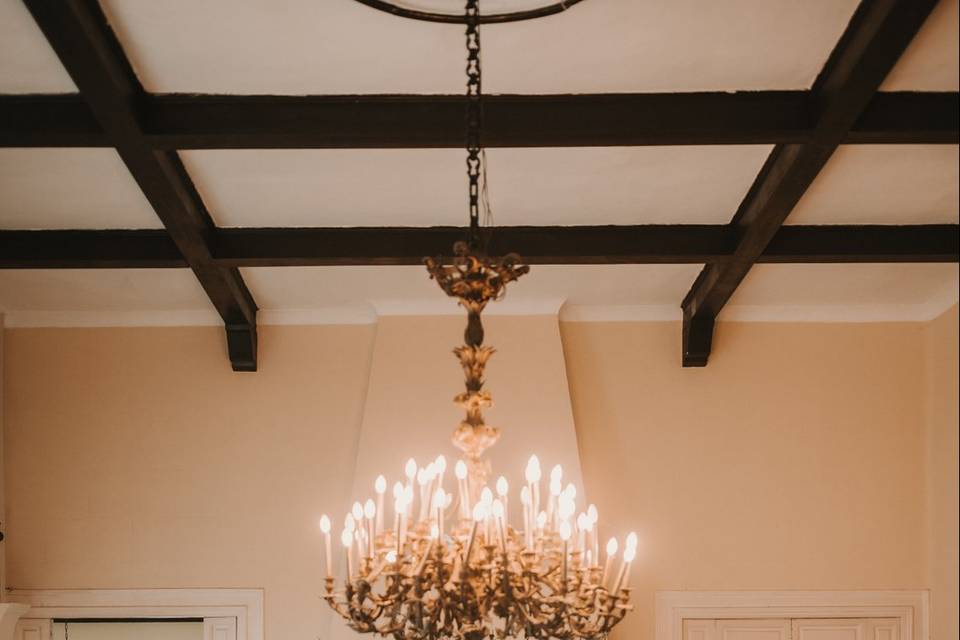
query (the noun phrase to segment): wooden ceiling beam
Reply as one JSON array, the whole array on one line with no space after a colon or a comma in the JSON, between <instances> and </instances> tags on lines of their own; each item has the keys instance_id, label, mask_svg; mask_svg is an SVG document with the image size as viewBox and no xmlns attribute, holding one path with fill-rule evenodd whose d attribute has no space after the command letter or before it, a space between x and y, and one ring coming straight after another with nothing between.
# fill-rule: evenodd
<instances>
[{"instance_id":1,"label":"wooden ceiling beam","mask_svg":"<svg viewBox=\"0 0 960 640\"><path fill-rule=\"evenodd\" d=\"M274 148L458 148L463 146L463 96L428 95L418 96L268 96L142 95L137 101L137 121L145 144L155 149ZM494 95L485 97L485 144L490 147L549 147L797 143L810 141L813 131L809 92L766 92L560 95ZM960 93L878 93L845 139L847 143L954 144L960 141ZM0 147L111 147L111 142L84 100L78 96L0 95Z\"/></svg>"},{"instance_id":2,"label":"wooden ceiling beam","mask_svg":"<svg viewBox=\"0 0 960 640\"><path fill-rule=\"evenodd\" d=\"M730 259L722 264L707 265L699 275L683 302L682 366L706 366L711 349L714 327L717 316L778 232L786 219L838 146L844 142L861 119L884 119L866 111L879 87L936 4L936 0L862 0L846 29L811 89L811 101L814 126L811 139L803 143L776 144L732 220L738 232L738 244Z\"/></svg>"},{"instance_id":3,"label":"wooden ceiling beam","mask_svg":"<svg viewBox=\"0 0 960 640\"><path fill-rule=\"evenodd\" d=\"M26 0L27 7L78 88L82 97L110 143L117 151L165 227L178 250L192 270L225 323L228 351L234 371L252 371L256 369L256 305L237 269L220 267L213 262L206 238L214 231L214 224L175 151L154 151L142 130L139 108L146 95L96 0Z\"/></svg>"},{"instance_id":4,"label":"wooden ceiling beam","mask_svg":"<svg viewBox=\"0 0 960 640\"><path fill-rule=\"evenodd\" d=\"M419 265L424 256L449 255L452 243L465 237L466 229L454 227L405 228L238 228L217 230L210 236L214 264L223 267L396 265ZM737 245L737 230L729 225L643 225L631 226L549 227L495 227L490 249L494 253L517 251L528 264L647 264L724 263L730 260ZM960 226L954 225L783 226L756 261L762 263L839 263L960 262ZM169 268L189 266L168 233L162 230L69 230L13 231L0 231L0 268L13 269L45 268Z\"/></svg>"}]
</instances>

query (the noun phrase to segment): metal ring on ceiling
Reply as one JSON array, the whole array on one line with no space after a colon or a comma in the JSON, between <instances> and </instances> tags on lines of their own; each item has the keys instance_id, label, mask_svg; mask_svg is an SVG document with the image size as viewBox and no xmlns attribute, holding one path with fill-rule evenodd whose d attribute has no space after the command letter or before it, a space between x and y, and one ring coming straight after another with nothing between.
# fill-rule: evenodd
<instances>
[{"instance_id":1,"label":"metal ring on ceiling","mask_svg":"<svg viewBox=\"0 0 960 640\"><path fill-rule=\"evenodd\" d=\"M467 24L464 14L451 14L439 13L402 7L387 0L355 0L369 7L401 17L424 21L442 23ZM512 12L481 15L480 24L507 23L534 19L557 14L583 1L581 0L562 0L552 4L537 8Z\"/></svg>"}]
</instances>

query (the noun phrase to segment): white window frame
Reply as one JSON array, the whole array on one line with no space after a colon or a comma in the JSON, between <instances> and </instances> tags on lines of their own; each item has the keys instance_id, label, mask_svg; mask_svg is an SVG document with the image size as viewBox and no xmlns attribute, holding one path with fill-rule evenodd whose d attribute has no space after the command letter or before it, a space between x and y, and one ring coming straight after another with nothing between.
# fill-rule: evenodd
<instances>
[{"instance_id":1,"label":"white window frame","mask_svg":"<svg viewBox=\"0 0 960 640\"><path fill-rule=\"evenodd\" d=\"M925 590L885 590L881 591L659 591L656 595L656 640L682 640L684 620L711 619L756 619L769 618L792 619L817 618L897 618L900 622L900 640L929 640L929 592Z\"/></svg>"},{"instance_id":2,"label":"white window frame","mask_svg":"<svg viewBox=\"0 0 960 640\"><path fill-rule=\"evenodd\" d=\"M263 619L263 589L78 589L56 590L37 589L33 590L13 590L7 593L7 601L29 605L30 609L21 616L21 621L35 619L126 618L237 618L237 640L264 640Z\"/></svg>"}]
</instances>

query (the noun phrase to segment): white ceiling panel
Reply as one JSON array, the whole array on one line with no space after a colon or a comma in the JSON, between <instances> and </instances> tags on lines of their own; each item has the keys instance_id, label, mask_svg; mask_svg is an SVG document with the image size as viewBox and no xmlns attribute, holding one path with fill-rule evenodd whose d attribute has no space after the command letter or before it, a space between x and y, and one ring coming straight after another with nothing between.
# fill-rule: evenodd
<instances>
[{"instance_id":1,"label":"white ceiling panel","mask_svg":"<svg viewBox=\"0 0 960 640\"><path fill-rule=\"evenodd\" d=\"M0 0L0 94L37 93L74 93L78 90L21 0Z\"/></svg>"},{"instance_id":2,"label":"white ceiling panel","mask_svg":"<svg viewBox=\"0 0 960 640\"><path fill-rule=\"evenodd\" d=\"M960 30L960 0L940 0L920 31L904 53L881 87L885 91L957 91L960 86Z\"/></svg>"},{"instance_id":3,"label":"white ceiling panel","mask_svg":"<svg viewBox=\"0 0 960 640\"><path fill-rule=\"evenodd\" d=\"M190 269L94 269L88 270L52 269L48 270L0 270L0 310L5 314L7 326L28 325L64 325L145 323L204 324L217 321L217 316L194 274Z\"/></svg>"},{"instance_id":4,"label":"white ceiling panel","mask_svg":"<svg viewBox=\"0 0 960 640\"><path fill-rule=\"evenodd\" d=\"M246 150L186 151L181 154L212 215L220 226L408 226L459 225L467 223L464 151L456 149L393 150ZM490 200L496 225L640 224L645 223L727 223L770 152L768 146L683 146L528 149L491 149L487 151Z\"/></svg>"},{"instance_id":5,"label":"white ceiling panel","mask_svg":"<svg viewBox=\"0 0 960 640\"><path fill-rule=\"evenodd\" d=\"M960 217L960 159L955 145L844 145L839 147L788 218L786 224L917 224L956 223Z\"/></svg>"},{"instance_id":6,"label":"white ceiling panel","mask_svg":"<svg viewBox=\"0 0 960 640\"><path fill-rule=\"evenodd\" d=\"M5 148L0 150L0 229L37 229L158 228L162 226L149 203L114 149L70 148L41 148L37 149Z\"/></svg>"},{"instance_id":7,"label":"white ceiling panel","mask_svg":"<svg viewBox=\"0 0 960 640\"><path fill-rule=\"evenodd\" d=\"M930 320L958 300L958 264L762 264L754 266L722 312L721 319L850 321L904 320Z\"/></svg>"},{"instance_id":8,"label":"white ceiling panel","mask_svg":"<svg viewBox=\"0 0 960 640\"><path fill-rule=\"evenodd\" d=\"M852 15L857 0L727 0L719 3L696 0L586 0L563 14L535 21L484 27L484 90L493 93L576 93L581 92L799 89L809 87ZM272 94L399 93L459 93L463 88L463 27L404 20L369 8L351 0L164 0L107 0L102 4L147 89L156 92L252 93Z\"/></svg>"}]
</instances>

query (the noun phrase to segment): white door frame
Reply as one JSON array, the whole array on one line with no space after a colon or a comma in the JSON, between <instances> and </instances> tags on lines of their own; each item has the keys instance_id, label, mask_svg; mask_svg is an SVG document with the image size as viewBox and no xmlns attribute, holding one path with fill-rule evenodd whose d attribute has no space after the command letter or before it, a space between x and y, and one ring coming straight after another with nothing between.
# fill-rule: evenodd
<instances>
[{"instance_id":1,"label":"white door frame","mask_svg":"<svg viewBox=\"0 0 960 640\"><path fill-rule=\"evenodd\" d=\"M659 591L656 595L656 640L682 640L683 621L690 619L823 618L898 618L900 622L900 640L929 640L929 592L925 590L895 590L889 591Z\"/></svg>"},{"instance_id":2,"label":"white door frame","mask_svg":"<svg viewBox=\"0 0 960 640\"><path fill-rule=\"evenodd\" d=\"M13 590L7 593L7 601L30 605L29 609L20 619L134 618L237 618L237 640L264 640L263 619L263 589L80 589L52 590L38 589L34 590Z\"/></svg>"}]
</instances>

